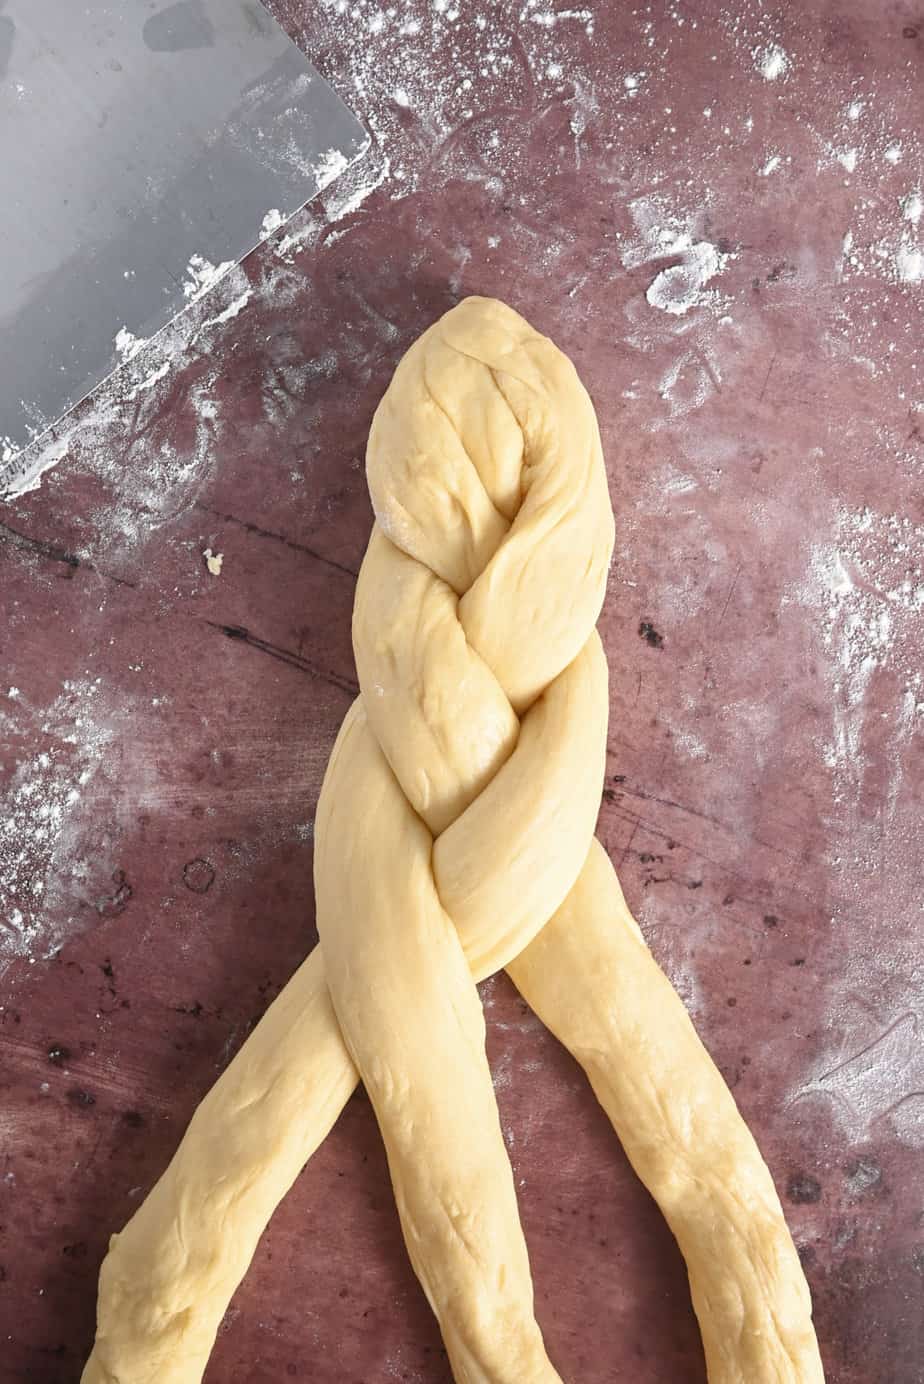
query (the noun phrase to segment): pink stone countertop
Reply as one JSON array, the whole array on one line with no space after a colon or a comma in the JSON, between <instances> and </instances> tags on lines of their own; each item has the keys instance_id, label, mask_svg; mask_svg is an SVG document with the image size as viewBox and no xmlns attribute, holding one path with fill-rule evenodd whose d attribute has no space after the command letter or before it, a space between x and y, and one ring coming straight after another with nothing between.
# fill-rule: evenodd
<instances>
[{"instance_id":1,"label":"pink stone countertop","mask_svg":"<svg viewBox=\"0 0 924 1384\"><path fill-rule=\"evenodd\" d=\"M924 10L916 3L697 4L462 0L277 0L276 14L367 123L374 145L361 164L259 251L70 421L39 487L0 506L0 1380L74 1382L92 1337L96 1276L105 1245L165 1166L196 1104L313 942L311 824L326 757L355 687L349 632L354 580L371 520L361 461L370 416L402 351L434 317L470 291L504 296L573 356L599 411L619 534L602 630L612 670L610 755L599 829L651 945L683 996L771 1164L811 1286L828 1378L838 1384L915 1384L924 1379L924 960L921 869L924 588ZM535 1273L538 1313L553 1357L568 1381L701 1384L704 1366L680 1257L577 1070L500 977L484 985L491 1055ZM366 1097L357 1095L274 1219L223 1325L206 1379L214 1384L309 1378L322 1384L450 1379L437 1331L405 1258L379 1139ZM219 578L204 570L205 546L225 554Z\"/></svg>"}]
</instances>

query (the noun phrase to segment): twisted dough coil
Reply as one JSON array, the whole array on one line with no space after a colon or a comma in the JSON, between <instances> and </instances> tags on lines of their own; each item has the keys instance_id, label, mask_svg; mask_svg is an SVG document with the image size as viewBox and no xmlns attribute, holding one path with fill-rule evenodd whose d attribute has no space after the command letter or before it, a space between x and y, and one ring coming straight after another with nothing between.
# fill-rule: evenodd
<instances>
[{"instance_id":1,"label":"twisted dough coil","mask_svg":"<svg viewBox=\"0 0 924 1384\"><path fill-rule=\"evenodd\" d=\"M594 411L569 361L511 309L472 297L432 326L403 358L375 416L366 467L376 520L357 588L352 634L361 691L337 736L317 809L315 871L319 942L198 1109L169 1168L111 1247L101 1270L96 1341L83 1384L189 1384L201 1378L220 1319L275 1208L362 1078L380 1123L409 1256L440 1324L456 1380L474 1384L526 1384L558 1380L534 1318L529 1266L484 1049L484 1021L474 982L503 966L534 1010L581 1063L640 1177L664 1212L686 1258L711 1384L814 1384L822 1379L808 1290L768 1171L722 1080L627 910L614 870L593 835L603 778L608 702L606 665L594 625L603 601L613 522Z\"/></svg>"}]
</instances>

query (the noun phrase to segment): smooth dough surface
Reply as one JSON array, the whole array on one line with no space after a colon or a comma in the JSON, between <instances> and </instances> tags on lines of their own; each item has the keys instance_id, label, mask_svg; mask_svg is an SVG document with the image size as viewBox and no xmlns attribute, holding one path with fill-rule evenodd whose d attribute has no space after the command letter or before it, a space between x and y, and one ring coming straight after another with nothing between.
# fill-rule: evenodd
<instances>
[{"instance_id":1,"label":"smooth dough surface","mask_svg":"<svg viewBox=\"0 0 924 1384\"><path fill-rule=\"evenodd\" d=\"M614 870L593 835L603 778L608 708L606 664L594 627L605 589L614 529L594 411L569 361L511 309L489 299L467 299L422 335L400 363L371 429L366 469L377 519L357 586L352 633L361 692L337 736L317 809L315 871L320 945L290 981L195 1114L173 1161L132 1220L113 1240L100 1275L97 1336L83 1384L193 1384L202 1376L219 1322L275 1208L362 1078L380 1123L409 1256L442 1330L456 1380L472 1384L558 1381L535 1320L529 1265L484 1048L484 1021L474 982L505 965L529 1004L581 1063L640 1177L661 1207L685 1255L712 1384L817 1384L822 1378L807 1286L768 1170L729 1093L627 909Z\"/></svg>"}]
</instances>

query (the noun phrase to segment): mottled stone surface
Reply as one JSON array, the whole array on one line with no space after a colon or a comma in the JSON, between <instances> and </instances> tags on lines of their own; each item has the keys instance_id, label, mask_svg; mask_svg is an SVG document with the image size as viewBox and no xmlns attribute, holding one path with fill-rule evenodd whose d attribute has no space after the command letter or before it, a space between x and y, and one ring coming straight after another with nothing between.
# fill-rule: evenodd
<instances>
[{"instance_id":1,"label":"mottled stone surface","mask_svg":"<svg viewBox=\"0 0 924 1384\"><path fill-rule=\"evenodd\" d=\"M361 167L283 231L65 428L66 454L34 491L0 506L0 999L0 1379L73 1382L92 1337L96 1273L106 1244L165 1166L195 1105L312 943L311 822L327 754L354 689L349 612L370 515L361 462L370 416L402 351L438 313L469 291L505 296L572 355L598 406L619 530L603 632L612 672L610 759L599 828L653 949L679 988L767 1155L807 1269L829 1378L839 1384L914 1384L922 1379L924 1085L921 878L924 383L921 379L924 11L914 3L700 4L398 3L277 1L276 13L370 126L375 145ZM501 978L484 986L494 1067L550 1351L568 1381L699 1384L705 1377L681 1259L576 1069ZM359 1093L276 1216L222 1328L207 1378L217 1384L297 1378L340 1384L392 1379L447 1384L441 1341L405 1259L372 1111ZM225 554L220 577L205 571L204 547Z\"/></svg>"}]
</instances>

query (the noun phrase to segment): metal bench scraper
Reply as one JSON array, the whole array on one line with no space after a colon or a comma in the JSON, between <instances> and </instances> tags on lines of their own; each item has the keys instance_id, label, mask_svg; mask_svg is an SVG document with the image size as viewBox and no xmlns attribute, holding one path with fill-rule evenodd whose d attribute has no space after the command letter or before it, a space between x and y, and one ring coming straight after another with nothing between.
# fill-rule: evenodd
<instances>
[{"instance_id":1,"label":"metal bench scraper","mask_svg":"<svg viewBox=\"0 0 924 1384\"><path fill-rule=\"evenodd\" d=\"M16 476L16 455L120 365L119 341L151 337L177 315L206 284L211 284L360 155L369 142L361 125L257 0L20 0L0 0L0 496Z\"/></svg>"}]
</instances>

